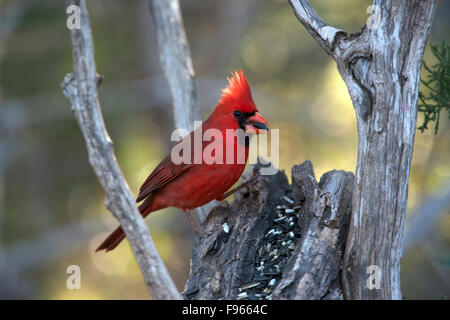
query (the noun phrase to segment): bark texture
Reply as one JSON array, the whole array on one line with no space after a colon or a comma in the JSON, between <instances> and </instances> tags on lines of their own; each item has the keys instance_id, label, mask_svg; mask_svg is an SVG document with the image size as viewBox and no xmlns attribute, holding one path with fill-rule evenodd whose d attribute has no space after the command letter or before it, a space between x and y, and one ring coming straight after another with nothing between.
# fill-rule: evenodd
<instances>
[{"instance_id":1,"label":"bark texture","mask_svg":"<svg viewBox=\"0 0 450 320\"><path fill-rule=\"evenodd\" d=\"M162 68L168 80L173 98L175 127L192 131L195 120L201 121L200 110L198 106L197 91L193 66L191 58L189 46L183 24L182 16L178 0L152 0L150 3L150 10L155 28L158 45L160 53L159 56Z\"/></svg>"},{"instance_id":2,"label":"bark texture","mask_svg":"<svg viewBox=\"0 0 450 320\"><path fill-rule=\"evenodd\" d=\"M307 0L289 0L296 16L327 53L335 59L340 73L347 86L355 109L358 126L358 157L353 197L353 208L345 255L342 281L346 299L401 299L400 282L400 260L402 253L402 242L407 200L409 173L416 127L418 90L420 82L420 72L425 45L428 38L436 4L436 0L387 1L375 0L372 13L366 26L357 34L348 35L343 31L327 25L312 8Z\"/></svg>"},{"instance_id":3,"label":"bark texture","mask_svg":"<svg viewBox=\"0 0 450 320\"><path fill-rule=\"evenodd\" d=\"M292 168L292 185L289 185L286 175L281 171L271 176L260 176L259 166L250 166L242 180L254 179L250 186L236 194L235 200L231 205L227 203L216 207L203 224L203 232L209 235L201 239L193 251L190 276L183 294L187 299L342 299L340 277L346 236L350 217L353 173L341 171L333 171L326 173L317 183L311 161Z\"/></svg>"}]
</instances>

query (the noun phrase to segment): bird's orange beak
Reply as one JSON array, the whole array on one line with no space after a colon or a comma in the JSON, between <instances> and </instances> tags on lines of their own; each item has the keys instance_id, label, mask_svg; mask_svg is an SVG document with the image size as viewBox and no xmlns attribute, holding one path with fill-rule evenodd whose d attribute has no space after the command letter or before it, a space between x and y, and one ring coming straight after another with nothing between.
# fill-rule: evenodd
<instances>
[{"instance_id":1,"label":"bird's orange beak","mask_svg":"<svg viewBox=\"0 0 450 320\"><path fill-rule=\"evenodd\" d=\"M264 117L256 111L255 114L247 119L247 122L245 126L245 132L248 133L257 133L255 134L263 133L267 133L269 129L267 126L268 124Z\"/></svg>"}]
</instances>

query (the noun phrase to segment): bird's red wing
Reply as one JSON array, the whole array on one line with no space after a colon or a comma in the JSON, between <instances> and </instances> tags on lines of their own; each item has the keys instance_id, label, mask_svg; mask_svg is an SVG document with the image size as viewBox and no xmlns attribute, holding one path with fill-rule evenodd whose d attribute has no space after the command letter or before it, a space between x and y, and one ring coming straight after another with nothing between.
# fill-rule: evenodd
<instances>
[{"instance_id":1,"label":"bird's red wing","mask_svg":"<svg viewBox=\"0 0 450 320\"><path fill-rule=\"evenodd\" d=\"M145 181L141 187L140 192L135 202L140 202L152 192L168 183L193 166L193 164L175 164L171 161L170 156L167 156L153 171Z\"/></svg>"}]
</instances>

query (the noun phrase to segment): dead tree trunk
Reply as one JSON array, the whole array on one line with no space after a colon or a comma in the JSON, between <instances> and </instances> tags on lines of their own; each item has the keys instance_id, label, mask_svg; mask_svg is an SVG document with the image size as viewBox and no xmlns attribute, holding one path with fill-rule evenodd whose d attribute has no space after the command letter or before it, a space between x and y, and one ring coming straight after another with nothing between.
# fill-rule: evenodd
<instances>
[{"instance_id":1,"label":"dead tree trunk","mask_svg":"<svg viewBox=\"0 0 450 320\"><path fill-rule=\"evenodd\" d=\"M292 185L289 185L286 175L280 171L272 176L260 176L258 167L251 166L243 178L248 179L255 174L257 179L248 188L236 194L236 199L231 205L217 206L204 223L204 231L209 236L203 237L194 249L191 264L191 273L184 292L185 299L338 299L342 297L342 290L340 280L344 249L350 215L353 180L353 173L341 171L328 172L317 183L311 162L307 161L301 165L292 167Z\"/></svg>"},{"instance_id":2,"label":"dead tree trunk","mask_svg":"<svg viewBox=\"0 0 450 320\"><path fill-rule=\"evenodd\" d=\"M350 173L336 171L327 173L317 185L311 165L307 163L293 169L293 185L289 186L283 173L270 177L258 177L258 183L232 205L228 207L218 207L206 221L205 228L214 232L194 248L190 275L184 294L188 299L221 298L335 299L341 297L348 299L401 299L400 282L400 263L407 198L409 173L416 127L418 93L423 52L428 38L436 4L436 0L387 1L375 0L371 17L359 33L350 35L329 25L318 16L307 0L288 0L298 19L321 46L336 62L339 71L348 88L356 112L358 127L358 157L355 180ZM296 202L283 202L283 195L290 195ZM292 219L294 229L284 223L285 219ZM293 231L293 239L287 235ZM350 195L353 188L352 201Z\"/></svg>"},{"instance_id":3,"label":"dead tree trunk","mask_svg":"<svg viewBox=\"0 0 450 320\"><path fill-rule=\"evenodd\" d=\"M308 1L289 0L298 18L324 49L336 60L338 69L348 88L356 113L358 125L358 157L353 197L353 208L345 255L342 281L346 299L401 299L400 282L400 260L402 253L402 242L407 200L409 173L416 127L418 90L420 82L420 72L425 45L428 38L436 4L436 0L388 1L375 0L372 12L367 24L360 33L351 35L327 25L311 7Z\"/></svg>"}]
</instances>

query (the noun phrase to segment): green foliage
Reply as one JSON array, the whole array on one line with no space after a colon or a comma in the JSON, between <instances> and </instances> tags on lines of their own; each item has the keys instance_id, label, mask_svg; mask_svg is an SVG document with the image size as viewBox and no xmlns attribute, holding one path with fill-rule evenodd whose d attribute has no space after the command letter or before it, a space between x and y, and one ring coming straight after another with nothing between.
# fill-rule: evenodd
<instances>
[{"instance_id":1,"label":"green foliage","mask_svg":"<svg viewBox=\"0 0 450 320\"><path fill-rule=\"evenodd\" d=\"M442 109L447 110L448 116L450 119L450 46L443 41L441 45L430 45L433 54L437 60L437 63L430 68L423 61L423 65L427 73L426 80L420 80L426 89L426 93L419 91L419 98L418 111L423 113L424 117L422 125L418 128L422 133L427 129L430 122L435 122L434 129L435 134L437 134L440 116Z\"/></svg>"}]
</instances>

